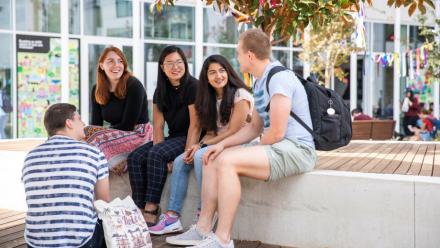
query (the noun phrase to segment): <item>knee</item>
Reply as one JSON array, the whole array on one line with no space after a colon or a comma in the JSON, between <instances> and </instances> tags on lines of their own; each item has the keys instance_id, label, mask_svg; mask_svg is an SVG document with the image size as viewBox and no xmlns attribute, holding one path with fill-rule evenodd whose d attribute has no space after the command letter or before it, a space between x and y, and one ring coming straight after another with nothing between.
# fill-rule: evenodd
<instances>
[{"instance_id":1,"label":"knee","mask_svg":"<svg viewBox=\"0 0 440 248\"><path fill-rule=\"evenodd\" d=\"M127 163L130 164L135 164L141 162L141 161L143 158L142 154L139 152L134 151L130 153L127 158Z\"/></svg>"},{"instance_id":2,"label":"knee","mask_svg":"<svg viewBox=\"0 0 440 248\"><path fill-rule=\"evenodd\" d=\"M189 171L189 166L185 164L183 160L183 156L179 156L175 158L173 162L173 167L172 172L173 170L173 174L178 173L190 172Z\"/></svg>"},{"instance_id":3,"label":"knee","mask_svg":"<svg viewBox=\"0 0 440 248\"><path fill-rule=\"evenodd\" d=\"M163 155L161 151L157 146L153 146L149 151L148 154L148 158L149 160L153 159L151 160L162 161L163 159ZM167 162L166 160L165 162Z\"/></svg>"},{"instance_id":4,"label":"knee","mask_svg":"<svg viewBox=\"0 0 440 248\"><path fill-rule=\"evenodd\" d=\"M233 172L235 172L235 167L233 163L229 157L224 155L220 155L215 161L215 163L219 176Z\"/></svg>"}]
</instances>

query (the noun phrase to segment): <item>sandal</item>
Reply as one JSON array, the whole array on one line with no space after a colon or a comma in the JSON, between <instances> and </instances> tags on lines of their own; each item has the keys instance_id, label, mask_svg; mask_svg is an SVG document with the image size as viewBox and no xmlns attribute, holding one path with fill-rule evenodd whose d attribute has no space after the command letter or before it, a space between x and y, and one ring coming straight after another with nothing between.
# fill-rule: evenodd
<instances>
[{"instance_id":1,"label":"sandal","mask_svg":"<svg viewBox=\"0 0 440 248\"><path fill-rule=\"evenodd\" d=\"M156 224L159 219L161 212L161 210L160 206L157 206L156 210L150 210L148 211L144 209L142 209L142 213L146 222L147 226L150 227L156 225ZM154 215L156 218L155 222L147 222L146 217L145 219L145 214Z\"/></svg>"}]
</instances>

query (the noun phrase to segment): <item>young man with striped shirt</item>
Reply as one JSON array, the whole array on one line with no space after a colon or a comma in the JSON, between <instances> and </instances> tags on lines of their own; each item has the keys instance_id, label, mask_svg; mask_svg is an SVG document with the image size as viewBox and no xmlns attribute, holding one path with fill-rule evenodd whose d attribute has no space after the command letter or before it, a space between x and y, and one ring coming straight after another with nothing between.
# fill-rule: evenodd
<instances>
[{"instance_id":1,"label":"young man with striped shirt","mask_svg":"<svg viewBox=\"0 0 440 248\"><path fill-rule=\"evenodd\" d=\"M107 162L103 154L99 149L82 142L84 135L84 124L81 120L75 106L65 103L58 103L49 107L44 116L44 124L49 136L48 140L28 153L25 159L22 173L22 180L24 184L28 209L26 220L25 239L29 247L100 247L103 243L103 231L95 210L93 204L94 199L100 199L106 201L110 200Z\"/></svg>"}]
</instances>

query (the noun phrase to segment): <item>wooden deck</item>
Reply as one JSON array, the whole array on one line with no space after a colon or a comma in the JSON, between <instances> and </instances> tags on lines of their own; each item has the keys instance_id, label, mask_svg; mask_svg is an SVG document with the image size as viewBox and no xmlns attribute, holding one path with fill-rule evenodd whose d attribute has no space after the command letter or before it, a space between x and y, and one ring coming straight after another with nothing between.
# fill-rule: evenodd
<instances>
[{"instance_id":1,"label":"wooden deck","mask_svg":"<svg viewBox=\"0 0 440 248\"><path fill-rule=\"evenodd\" d=\"M402 142L353 142L349 145L334 151L326 152L318 152L319 161L315 169L327 170L350 171L354 172L371 173L410 175L429 176L440 177L440 143L428 142Z\"/></svg>"},{"instance_id":2,"label":"wooden deck","mask_svg":"<svg viewBox=\"0 0 440 248\"><path fill-rule=\"evenodd\" d=\"M23 235L25 226L25 213L3 209L0 209L0 248L27 248ZM276 246L264 244L258 241L235 241L235 247L240 248L281 248L280 246ZM153 248L166 248L177 247L166 244L165 240L166 236L152 236Z\"/></svg>"}]
</instances>

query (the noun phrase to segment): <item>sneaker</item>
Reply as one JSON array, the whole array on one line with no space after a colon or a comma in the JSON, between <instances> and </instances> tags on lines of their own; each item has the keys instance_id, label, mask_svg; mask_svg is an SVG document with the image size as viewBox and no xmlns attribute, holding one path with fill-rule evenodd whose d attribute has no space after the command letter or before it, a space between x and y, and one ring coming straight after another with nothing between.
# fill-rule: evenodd
<instances>
[{"instance_id":1,"label":"sneaker","mask_svg":"<svg viewBox=\"0 0 440 248\"><path fill-rule=\"evenodd\" d=\"M159 221L157 224L149 228L150 233L156 235L162 235L164 234L178 232L183 230L179 217L175 217L171 216L168 214L161 214Z\"/></svg>"},{"instance_id":2,"label":"sneaker","mask_svg":"<svg viewBox=\"0 0 440 248\"><path fill-rule=\"evenodd\" d=\"M191 246L196 245L203 241L208 236L201 233L196 229L196 225L192 225L187 231L181 234L175 236L167 237L166 239L166 243L174 245L187 246Z\"/></svg>"},{"instance_id":3,"label":"sneaker","mask_svg":"<svg viewBox=\"0 0 440 248\"><path fill-rule=\"evenodd\" d=\"M193 246L190 247L195 248L234 248L234 245L233 240L230 240L228 244L227 245L223 245L214 233L211 233L207 238L197 245Z\"/></svg>"}]
</instances>

